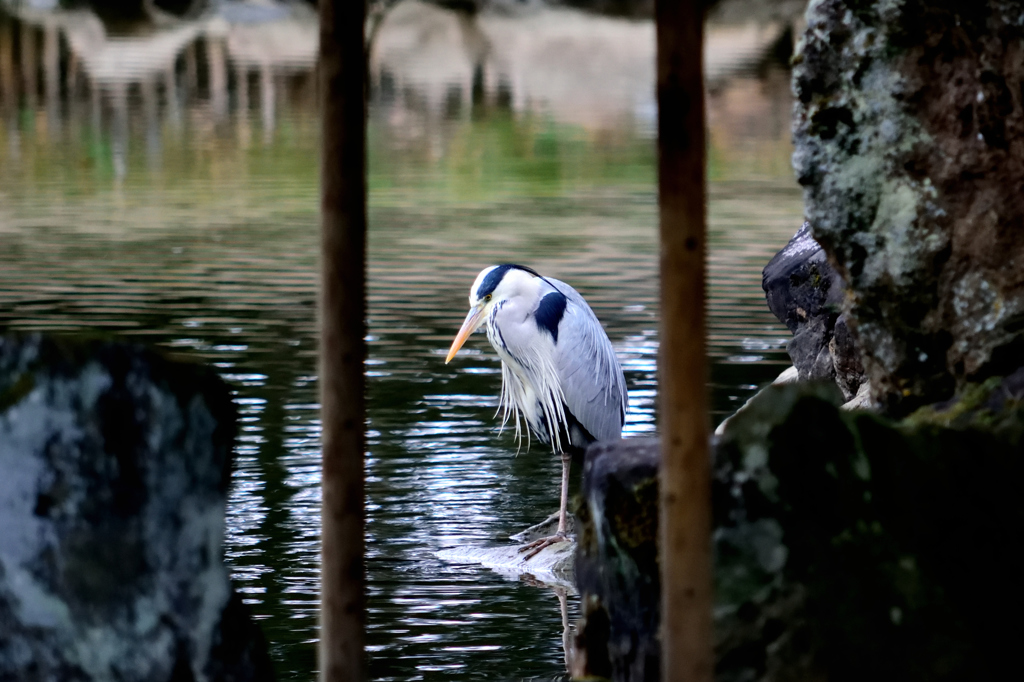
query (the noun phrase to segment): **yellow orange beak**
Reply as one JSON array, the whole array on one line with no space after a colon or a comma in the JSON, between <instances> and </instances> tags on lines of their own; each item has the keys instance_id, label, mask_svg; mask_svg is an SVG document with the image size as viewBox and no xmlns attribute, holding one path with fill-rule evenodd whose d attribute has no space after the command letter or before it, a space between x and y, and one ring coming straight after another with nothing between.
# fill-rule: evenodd
<instances>
[{"instance_id":1,"label":"yellow orange beak","mask_svg":"<svg viewBox=\"0 0 1024 682\"><path fill-rule=\"evenodd\" d=\"M453 342L446 359L445 363L448 364L469 337L484 321L485 310L484 306L480 305L475 307L470 310Z\"/></svg>"}]
</instances>

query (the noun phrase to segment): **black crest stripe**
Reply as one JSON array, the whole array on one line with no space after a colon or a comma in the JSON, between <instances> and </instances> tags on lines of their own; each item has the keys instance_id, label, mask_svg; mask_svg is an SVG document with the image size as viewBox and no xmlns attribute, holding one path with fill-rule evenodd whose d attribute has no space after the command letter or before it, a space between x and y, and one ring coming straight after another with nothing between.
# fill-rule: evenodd
<instances>
[{"instance_id":1,"label":"black crest stripe","mask_svg":"<svg viewBox=\"0 0 1024 682\"><path fill-rule=\"evenodd\" d=\"M496 267L487 275L481 283L476 293L478 299L482 298L487 295L492 293L504 277L506 272L514 266L505 264Z\"/></svg>"},{"instance_id":2,"label":"black crest stripe","mask_svg":"<svg viewBox=\"0 0 1024 682\"><path fill-rule=\"evenodd\" d=\"M502 280L507 272L512 269L516 269L524 271L538 277L540 276L537 272L528 267L514 264L500 264L495 267L483 280L476 293L478 299L492 293Z\"/></svg>"}]
</instances>

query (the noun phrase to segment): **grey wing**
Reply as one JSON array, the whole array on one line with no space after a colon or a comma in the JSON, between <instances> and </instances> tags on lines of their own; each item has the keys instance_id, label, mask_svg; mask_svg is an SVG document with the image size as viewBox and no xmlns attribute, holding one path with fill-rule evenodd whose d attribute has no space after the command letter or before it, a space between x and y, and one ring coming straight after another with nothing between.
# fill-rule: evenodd
<instances>
[{"instance_id":1,"label":"grey wing","mask_svg":"<svg viewBox=\"0 0 1024 682\"><path fill-rule=\"evenodd\" d=\"M567 305L558 327L558 337L555 346L555 363L567 407L579 423L597 440L620 439L628 406L628 398L624 377L613 347L598 319L581 295L568 285L558 280L547 280L567 297Z\"/></svg>"}]
</instances>

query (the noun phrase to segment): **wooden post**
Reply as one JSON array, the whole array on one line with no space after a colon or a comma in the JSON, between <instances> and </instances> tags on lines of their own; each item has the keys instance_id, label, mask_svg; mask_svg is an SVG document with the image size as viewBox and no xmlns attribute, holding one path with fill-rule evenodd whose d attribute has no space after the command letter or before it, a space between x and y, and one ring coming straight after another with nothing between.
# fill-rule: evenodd
<instances>
[{"instance_id":1,"label":"wooden post","mask_svg":"<svg viewBox=\"0 0 1024 682\"><path fill-rule=\"evenodd\" d=\"M223 38L215 35L206 35L206 41L208 72L208 84L211 108L215 122L219 123L225 119L228 111L228 81L226 52Z\"/></svg>"},{"instance_id":2,"label":"wooden post","mask_svg":"<svg viewBox=\"0 0 1024 682\"><path fill-rule=\"evenodd\" d=\"M275 124L276 91L273 71L270 63L262 63L260 67L260 96L261 118L264 144L269 145L273 140Z\"/></svg>"},{"instance_id":3,"label":"wooden post","mask_svg":"<svg viewBox=\"0 0 1024 682\"><path fill-rule=\"evenodd\" d=\"M189 103L198 97L198 67L197 44L194 40L186 46L184 51L183 58L185 67L184 84L184 99L185 103Z\"/></svg>"},{"instance_id":4,"label":"wooden post","mask_svg":"<svg viewBox=\"0 0 1024 682\"><path fill-rule=\"evenodd\" d=\"M364 30L366 9L364 0L320 0L320 37L319 70L322 119L321 212L320 362L319 375L322 428L322 488L320 673L322 682L361 682L366 679L365 651L364 476L365 420L364 381L365 340L366 161L365 128L366 123Z\"/></svg>"},{"instance_id":5,"label":"wooden post","mask_svg":"<svg viewBox=\"0 0 1024 682\"><path fill-rule=\"evenodd\" d=\"M20 38L21 44L20 53L22 73L22 89L25 99L25 108L31 110L36 109L38 96L38 57L36 51L36 39L35 27L22 21Z\"/></svg>"},{"instance_id":6,"label":"wooden post","mask_svg":"<svg viewBox=\"0 0 1024 682\"><path fill-rule=\"evenodd\" d=\"M705 144L702 66L703 0L658 0L656 4L660 233L661 319L659 362L660 429L662 454L660 536L662 601L662 677L663 681L710 682L713 676L711 547L710 534L710 473L708 443L707 366L705 347Z\"/></svg>"},{"instance_id":7,"label":"wooden post","mask_svg":"<svg viewBox=\"0 0 1024 682\"><path fill-rule=\"evenodd\" d=\"M14 52L14 35L11 21L6 18L0 19L0 108L13 110L17 108L18 96L16 82Z\"/></svg>"},{"instance_id":8,"label":"wooden post","mask_svg":"<svg viewBox=\"0 0 1024 682\"><path fill-rule=\"evenodd\" d=\"M179 129L182 121L181 108L175 67L172 63L164 72L163 77L164 88L167 105L167 117L175 130Z\"/></svg>"},{"instance_id":9,"label":"wooden post","mask_svg":"<svg viewBox=\"0 0 1024 682\"><path fill-rule=\"evenodd\" d=\"M47 23L43 29L43 66L45 101L45 106L47 114L47 134L50 139L57 139L60 135L61 102L60 93L60 38L59 29L55 24Z\"/></svg>"}]
</instances>

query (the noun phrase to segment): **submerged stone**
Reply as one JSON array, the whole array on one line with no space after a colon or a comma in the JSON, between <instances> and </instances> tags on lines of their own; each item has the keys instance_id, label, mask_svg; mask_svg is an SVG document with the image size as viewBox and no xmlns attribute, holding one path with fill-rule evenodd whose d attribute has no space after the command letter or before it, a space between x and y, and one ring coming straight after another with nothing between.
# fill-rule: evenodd
<instances>
[{"instance_id":1,"label":"submerged stone","mask_svg":"<svg viewBox=\"0 0 1024 682\"><path fill-rule=\"evenodd\" d=\"M564 589L575 594L575 582L574 565L576 544L575 539L575 518L571 513L567 517L567 536L565 541L549 545L531 557L526 545L535 540L554 535L559 524L557 511L541 522L510 536L516 545L467 545L451 547L438 551L436 557L452 563L480 564L510 579L528 577L543 584Z\"/></svg>"},{"instance_id":2,"label":"submerged stone","mask_svg":"<svg viewBox=\"0 0 1024 682\"><path fill-rule=\"evenodd\" d=\"M438 551L435 555L440 559L452 563L477 564L486 567L509 579L529 578L536 582L554 587L560 587L575 593L573 565L576 545L570 538L562 542L555 543L544 548L536 555L526 559L525 544L452 547Z\"/></svg>"},{"instance_id":3,"label":"submerged stone","mask_svg":"<svg viewBox=\"0 0 1024 682\"><path fill-rule=\"evenodd\" d=\"M259 630L231 586L223 557L224 513L235 428L235 410L227 388L212 370L189 363L173 362L141 347L111 342L0 335L0 543L0 679L30 682L92 680L272 680L272 666Z\"/></svg>"}]
</instances>

